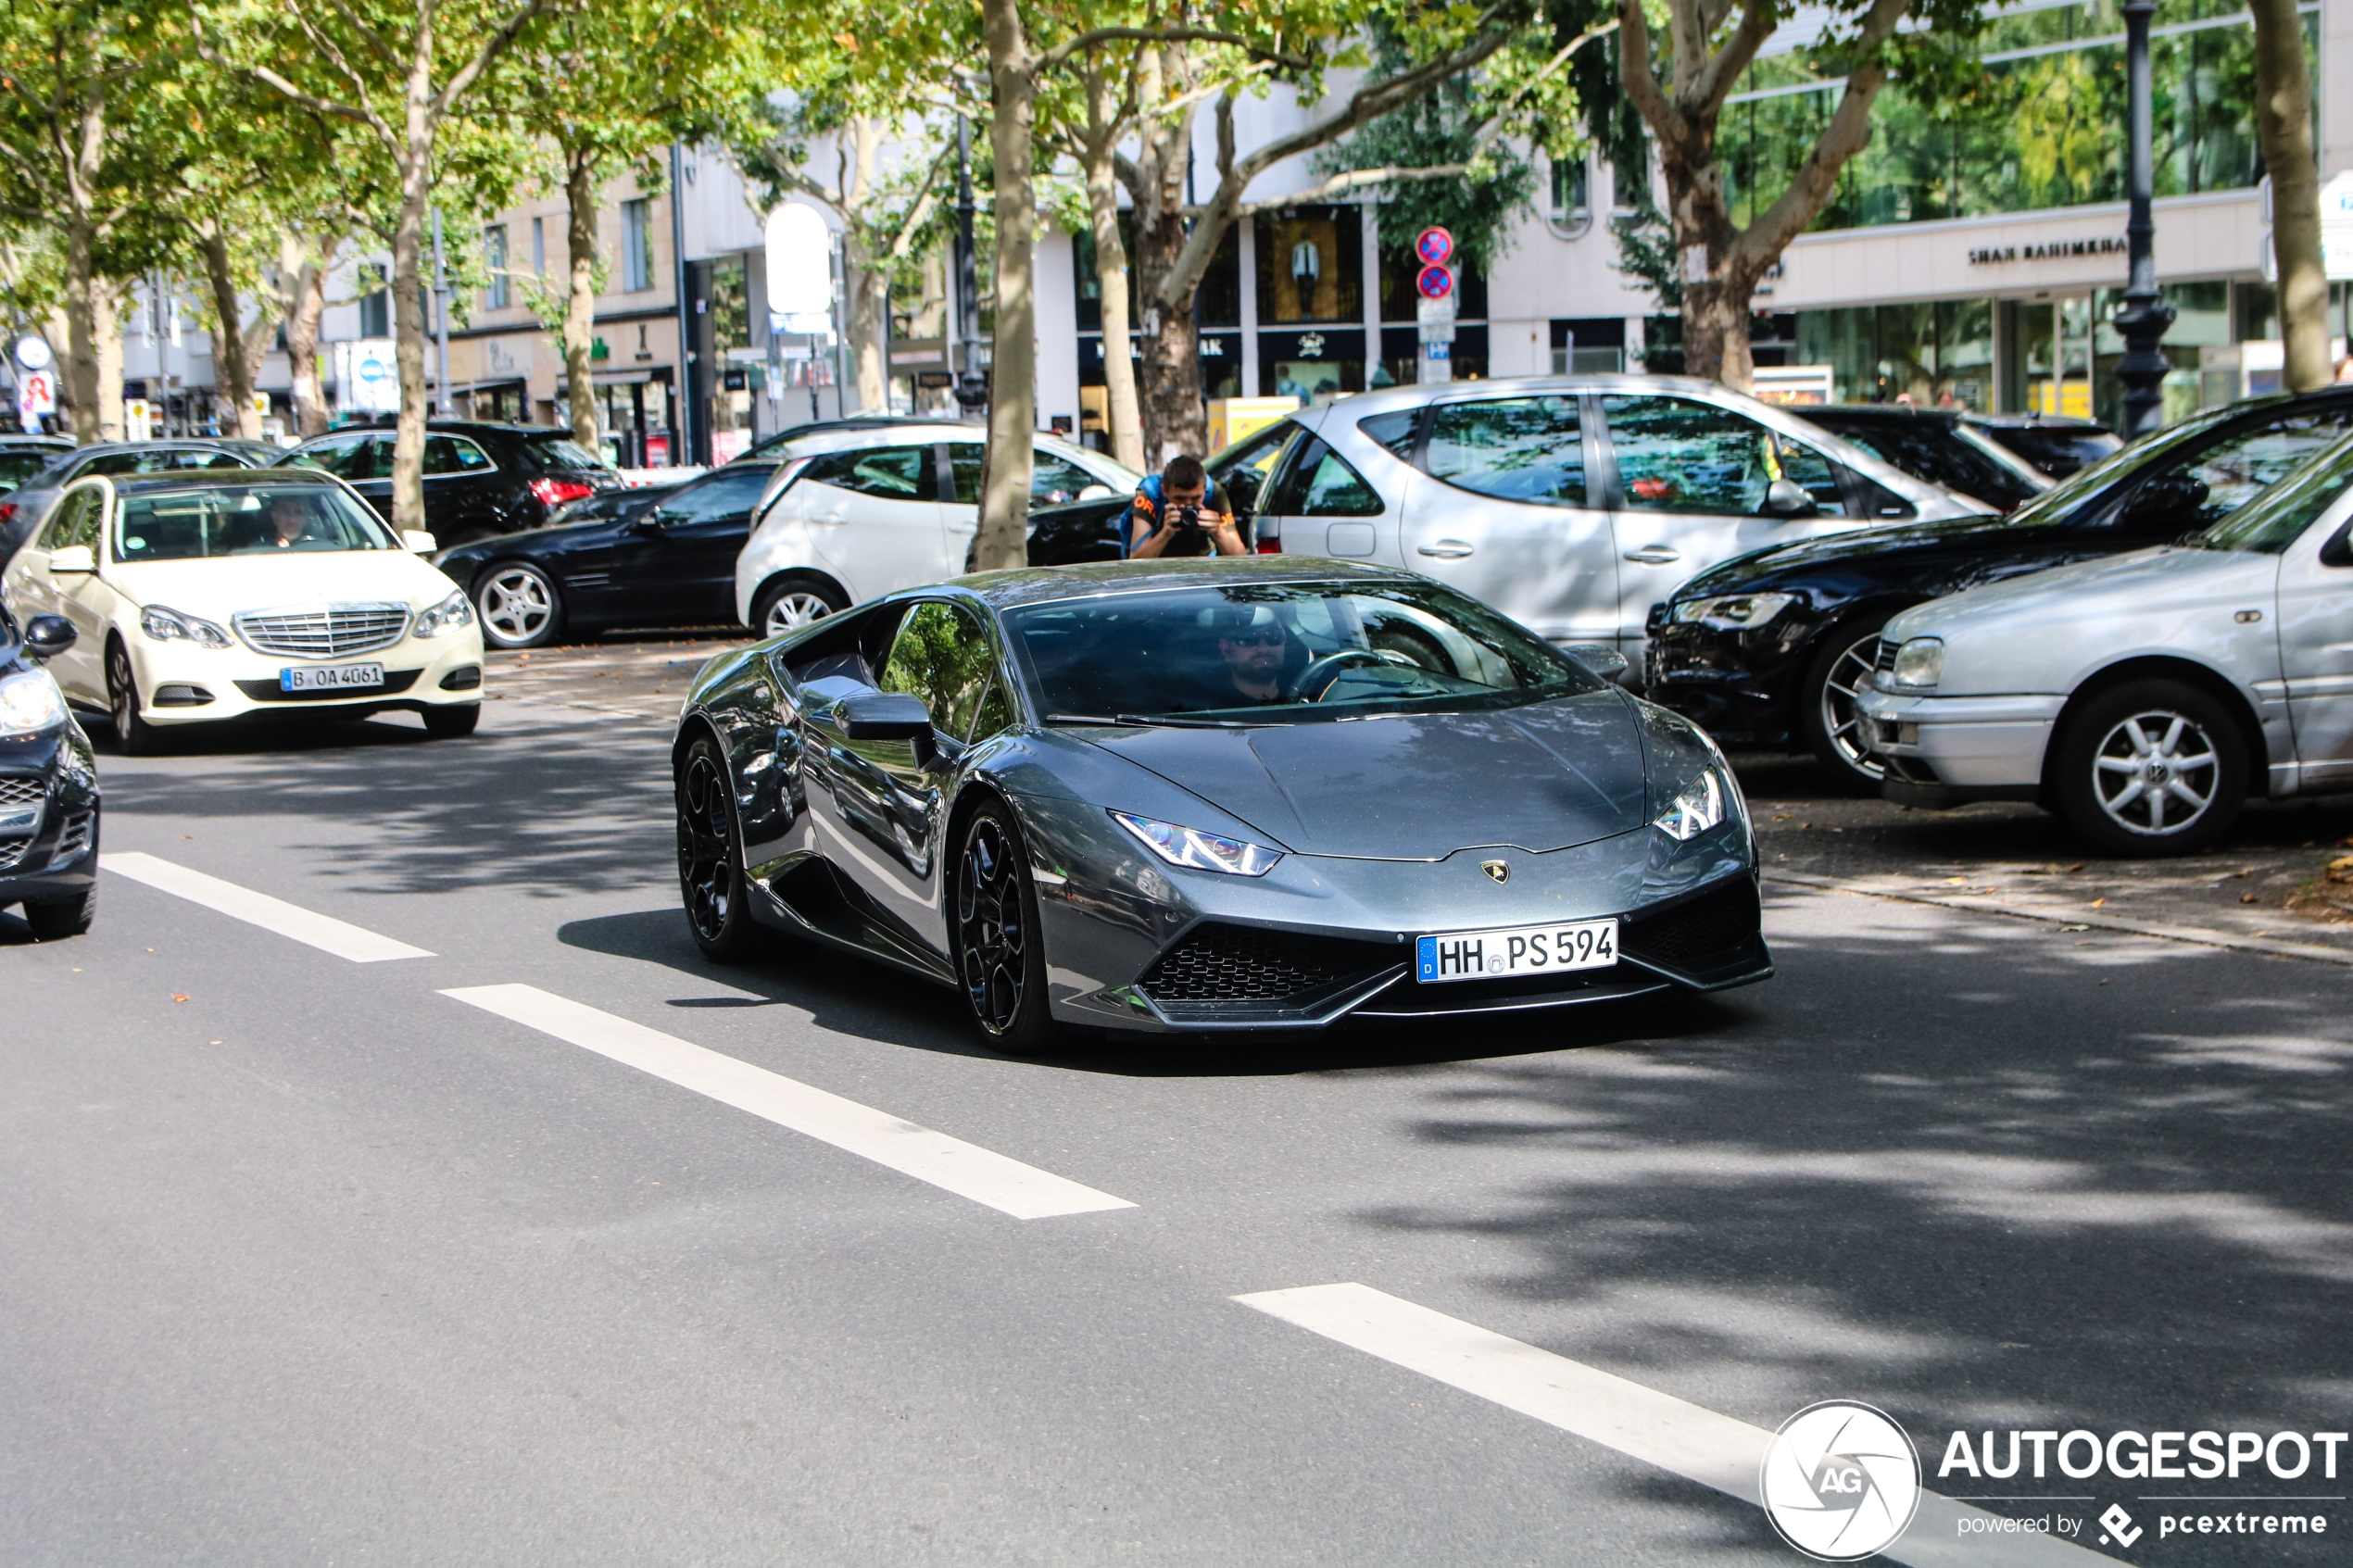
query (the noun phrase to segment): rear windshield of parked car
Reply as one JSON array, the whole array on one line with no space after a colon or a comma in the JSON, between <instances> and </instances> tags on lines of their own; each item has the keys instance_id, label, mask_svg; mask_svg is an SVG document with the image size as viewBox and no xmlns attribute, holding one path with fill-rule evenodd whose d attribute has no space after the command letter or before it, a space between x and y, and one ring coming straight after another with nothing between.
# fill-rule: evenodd
<instances>
[{"instance_id":1,"label":"rear windshield of parked car","mask_svg":"<svg viewBox=\"0 0 2353 1568\"><path fill-rule=\"evenodd\" d=\"M389 550L400 547L375 515L332 486L222 486L124 496L116 526L115 558L124 563L299 552Z\"/></svg>"},{"instance_id":2,"label":"rear windshield of parked car","mask_svg":"<svg viewBox=\"0 0 2353 1568\"><path fill-rule=\"evenodd\" d=\"M1028 665L1049 720L1286 723L1394 712L1447 712L1510 707L1602 688L1602 682L1575 660L1465 596L1433 584L1249 583L1151 591L1052 602L1011 611L1005 624Z\"/></svg>"},{"instance_id":3,"label":"rear windshield of parked car","mask_svg":"<svg viewBox=\"0 0 2353 1568\"><path fill-rule=\"evenodd\" d=\"M2196 542L2209 548L2275 553L2284 550L2353 483L2353 438L2347 438L2289 477L2269 487L2265 492L2200 536Z\"/></svg>"},{"instance_id":4,"label":"rear windshield of parked car","mask_svg":"<svg viewBox=\"0 0 2353 1568\"><path fill-rule=\"evenodd\" d=\"M550 470L560 471L610 471L610 465L600 457L569 438L555 437L533 441L530 450L542 465Z\"/></svg>"}]
</instances>

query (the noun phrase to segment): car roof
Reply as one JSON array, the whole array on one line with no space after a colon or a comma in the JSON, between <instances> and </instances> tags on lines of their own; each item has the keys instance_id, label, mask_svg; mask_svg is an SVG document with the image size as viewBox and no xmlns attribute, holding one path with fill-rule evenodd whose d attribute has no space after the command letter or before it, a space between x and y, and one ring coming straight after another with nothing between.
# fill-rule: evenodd
<instances>
[{"instance_id":1,"label":"car roof","mask_svg":"<svg viewBox=\"0 0 2353 1568\"><path fill-rule=\"evenodd\" d=\"M164 474L106 476L120 495L147 495L182 490L208 490L229 484L241 486L310 487L342 487L339 481L323 471L308 468L191 470Z\"/></svg>"},{"instance_id":2,"label":"car roof","mask_svg":"<svg viewBox=\"0 0 2353 1568\"><path fill-rule=\"evenodd\" d=\"M1951 425L1958 423L1968 410L1938 408L1921 408L1907 406L1875 404L1832 404L1819 405L1792 404L1783 406L1796 416L1819 422L1864 424L1889 424L1906 421L1926 421Z\"/></svg>"},{"instance_id":3,"label":"car roof","mask_svg":"<svg viewBox=\"0 0 2353 1568\"><path fill-rule=\"evenodd\" d=\"M1210 586L1227 583L1390 583L1423 581L1416 573L1326 558L1272 556L1244 556L1092 562L1049 568L1022 568L968 575L940 586L967 592L998 610L1045 602L1109 596L1143 590ZM939 592L937 588L910 590L889 597L901 598Z\"/></svg>"}]
</instances>

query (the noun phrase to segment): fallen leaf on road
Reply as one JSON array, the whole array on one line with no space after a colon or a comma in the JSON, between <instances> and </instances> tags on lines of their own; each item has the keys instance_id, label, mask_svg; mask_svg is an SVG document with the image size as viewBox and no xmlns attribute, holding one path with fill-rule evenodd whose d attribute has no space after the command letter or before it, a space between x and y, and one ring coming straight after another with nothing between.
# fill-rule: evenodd
<instances>
[{"instance_id":1,"label":"fallen leaf on road","mask_svg":"<svg viewBox=\"0 0 2353 1568\"><path fill-rule=\"evenodd\" d=\"M184 1003L188 998L187 995L174 994L170 998L176 1003Z\"/></svg>"},{"instance_id":2,"label":"fallen leaf on road","mask_svg":"<svg viewBox=\"0 0 2353 1568\"><path fill-rule=\"evenodd\" d=\"M2353 882L2353 856L2346 856L2331 862L2326 869L2328 880L2334 882Z\"/></svg>"},{"instance_id":3,"label":"fallen leaf on road","mask_svg":"<svg viewBox=\"0 0 2353 1568\"><path fill-rule=\"evenodd\" d=\"M2062 872L2074 872L2082 871L2084 862L2077 862L2061 868Z\"/></svg>"},{"instance_id":4,"label":"fallen leaf on road","mask_svg":"<svg viewBox=\"0 0 2353 1568\"><path fill-rule=\"evenodd\" d=\"M2250 893L2240 895L2239 902L2244 905L2251 905L2258 902L2258 896Z\"/></svg>"},{"instance_id":5,"label":"fallen leaf on road","mask_svg":"<svg viewBox=\"0 0 2353 1568\"><path fill-rule=\"evenodd\" d=\"M2064 924L2058 929L2063 933L2079 932L2087 931L2091 928L2088 924Z\"/></svg>"},{"instance_id":6,"label":"fallen leaf on road","mask_svg":"<svg viewBox=\"0 0 2353 1568\"><path fill-rule=\"evenodd\" d=\"M1965 885L1968 879L1960 877L1950 877L1944 880L1946 885Z\"/></svg>"},{"instance_id":7,"label":"fallen leaf on road","mask_svg":"<svg viewBox=\"0 0 2353 1568\"><path fill-rule=\"evenodd\" d=\"M2091 907L2096 909L2104 906L2108 901L2104 897L2093 901Z\"/></svg>"}]
</instances>

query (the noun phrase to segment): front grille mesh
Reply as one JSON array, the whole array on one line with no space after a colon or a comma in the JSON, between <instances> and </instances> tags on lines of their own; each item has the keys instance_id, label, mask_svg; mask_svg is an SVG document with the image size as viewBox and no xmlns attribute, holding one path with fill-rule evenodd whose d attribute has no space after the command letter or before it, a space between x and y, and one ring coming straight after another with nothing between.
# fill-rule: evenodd
<instances>
[{"instance_id":1,"label":"front grille mesh","mask_svg":"<svg viewBox=\"0 0 2353 1568\"><path fill-rule=\"evenodd\" d=\"M92 812L81 812L69 818L60 834L56 855L61 859L88 848L94 817Z\"/></svg>"},{"instance_id":2,"label":"front grille mesh","mask_svg":"<svg viewBox=\"0 0 2353 1568\"><path fill-rule=\"evenodd\" d=\"M1719 887L1657 914L1629 918L1621 947L1629 955L1684 972L1701 974L1746 961L1758 940L1761 920L1757 891L1752 880L1745 875L1734 877Z\"/></svg>"},{"instance_id":3,"label":"front grille mesh","mask_svg":"<svg viewBox=\"0 0 2353 1568\"><path fill-rule=\"evenodd\" d=\"M13 869L23 856L34 840L30 836L8 836L0 838L0 872Z\"/></svg>"},{"instance_id":4,"label":"front grille mesh","mask_svg":"<svg viewBox=\"0 0 2353 1568\"><path fill-rule=\"evenodd\" d=\"M339 658L378 650L396 645L407 633L410 613L409 606L395 603L339 604L315 609L253 611L237 614L232 622L241 638L257 652L274 656L309 659Z\"/></svg>"},{"instance_id":5,"label":"front grille mesh","mask_svg":"<svg viewBox=\"0 0 2353 1568\"><path fill-rule=\"evenodd\" d=\"M1359 941L1212 923L1197 928L1187 939L1157 959L1139 982L1142 990L1157 1002L1277 1001L1403 961L1403 950Z\"/></svg>"},{"instance_id":6,"label":"front grille mesh","mask_svg":"<svg viewBox=\"0 0 2353 1568\"><path fill-rule=\"evenodd\" d=\"M0 776L0 807L27 805L42 800L46 793L46 786L43 777L11 776Z\"/></svg>"}]
</instances>

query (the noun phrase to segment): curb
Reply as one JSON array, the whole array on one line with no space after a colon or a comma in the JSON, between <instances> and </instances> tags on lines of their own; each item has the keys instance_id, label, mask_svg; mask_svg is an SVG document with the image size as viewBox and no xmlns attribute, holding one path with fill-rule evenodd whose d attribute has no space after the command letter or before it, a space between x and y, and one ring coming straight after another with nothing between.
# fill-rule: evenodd
<instances>
[{"instance_id":1,"label":"curb","mask_svg":"<svg viewBox=\"0 0 2353 1568\"><path fill-rule=\"evenodd\" d=\"M2095 911L2058 913L2023 909L1991 898L1969 896L1938 896L1898 887L1867 885L1802 873L1765 871L1763 879L1819 890L1942 907L2061 925L2073 925L2222 948L2353 967L2353 951L2319 945L2239 935L2200 927L2165 924L2118 918Z\"/></svg>"}]
</instances>

